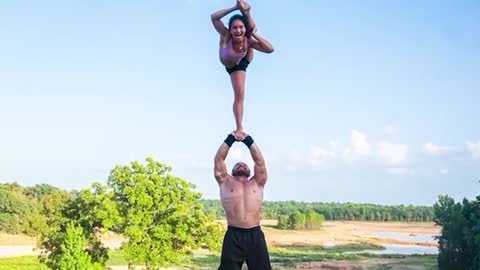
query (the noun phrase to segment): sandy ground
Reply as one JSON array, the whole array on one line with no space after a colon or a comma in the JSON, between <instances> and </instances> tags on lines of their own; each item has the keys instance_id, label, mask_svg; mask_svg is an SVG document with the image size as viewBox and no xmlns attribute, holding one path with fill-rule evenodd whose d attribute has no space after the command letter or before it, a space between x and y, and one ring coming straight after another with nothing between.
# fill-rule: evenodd
<instances>
[{"instance_id":1,"label":"sandy ground","mask_svg":"<svg viewBox=\"0 0 480 270\"><path fill-rule=\"evenodd\" d=\"M362 222L340 221L328 221L324 223L324 229L320 231L289 231L277 230L271 227L276 224L276 220L263 220L262 224L268 244L273 246L278 245L303 244L322 245L329 245L349 243L362 242L377 244L398 244L411 245L436 246L436 242L424 242L404 241L396 239L381 239L376 237L372 232L396 232L414 234L440 234L440 228L431 223L410 223L394 222L390 223L378 222ZM0 257L7 257L25 255L32 255L39 254L39 250L35 250L35 240L32 240L31 244L24 244L25 240L20 244L0 245ZM119 235L110 235L105 237L104 244L108 247L115 249L120 247L123 240ZM314 268L318 270L323 268Z\"/></svg>"},{"instance_id":2,"label":"sandy ground","mask_svg":"<svg viewBox=\"0 0 480 270\"><path fill-rule=\"evenodd\" d=\"M408 245L435 246L438 244L433 241L423 242L425 241L408 241L397 239L378 238L373 232L390 232L412 234L425 234L436 235L440 234L440 228L431 223L411 223L397 222L393 223L377 222L362 222L340 221L330 221L324 222L324 229L320 231L290 231L287 233L281 230L272 229L267 225L272 225L277 221L266 221L264 229L266 240L272 245L308 244L317 245L326 245L365 242L363 243L382 244L395 244Z\"/></svg>"}]
</instances>

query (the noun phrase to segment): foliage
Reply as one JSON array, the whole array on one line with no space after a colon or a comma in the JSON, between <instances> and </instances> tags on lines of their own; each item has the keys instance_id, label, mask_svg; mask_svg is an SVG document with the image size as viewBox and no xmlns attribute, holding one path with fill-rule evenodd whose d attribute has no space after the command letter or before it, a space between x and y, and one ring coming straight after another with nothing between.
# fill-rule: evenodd
<instances>
[{"instance_id":1,"label":"foliage","mask_svg":"<svg viewBox=\"0 0 480 270\"><path fill-rule=\"evenodd\" d=\"M92 263L91 256L85 251L86 243L83 233L83 229L79 226L74 224L74 222L70 222L66 225L65 232L56 233L52 239L51 238L53 248L48 256L43 258L42 262L46 264L50 269L59 270L94 270L104 268L98 263Z\"/></svg>"},{"instance_id":2,"label":"foliage","mask_svg":"<svg viewBox=\"0 0 480 270\"><path fill-rule=\"evenodd\" d=\"M398 205L394 206L386 206L371 204L333 203L310 202L312 203L289 201L265 201L263 205L261 214L263 219L280 219L282 215L290 216L294 212L298 211L303 214L312 211L322 215L327 220L340 220L363 221L391 221L414 222L425 222L433 221L434 214L433 207L429 206ZM225 219L225 213L219 200L202 200L206 210L210 213L215 213L218 219Z\"/></svg>"},{"instance_id":3,"label":"foliage","mask_svg":"<svg viewBox=\"0 0 480 270\"><path fill-rule=\"evenodd\" d=\"M303 230L304 229L312 230L316 229L320 229L324 220L324 217L312 210L308 210L306 214L296 211L292 213L288 216L284 215L280 215L278 219L277 226L278 229Z\"/></svg>"},{"instance_id":4,"label":"foliage","mask_svg":"<svg viewBox=\"0 0 480 270\"><path fill-rule=\"evenodd\" d=\"M23 233L32 236L47 232L49 224L48 220L52 214L53 209L61 209L63 203L69 196L69 194L54 187L49 185L43 184L25 188L15 183L9 184L0 184L0 231L15 234ZM62 201L56 201L49 205L46 205L49 200L50 196L57 196L61 196L66 199Z\"/></svg>"},{"instance_id":5,"label":"foliage","mask_svg":"<svg viewBox=\"0 0 480 270\"><path fill-rule=\"evenodd\" d=\"M455 203L454 199L446 195L441 195L434 206L435 214L435 222L442 227L442 234L438 237L439 243L439 251L438 260L439 268L453 270L459 269L466 270L473 270L480 269L480 195L473 201L464 199L462 203Z\"/></svg>"},{"instance_id":6,"label":"foliage","mask_svg":"<svg viewBox=\"0 0 480 270\"><path fill-rule=\"evenodd\" d=\"M73 199L69 200L61 210L56 209L52 210L55 214L50 219L51 230L46 234L42 235L41 248L46 252L39 257L42 262L47 262L56 256L55 254L59 246L59 239L61 240L67 226L73 221L82 230L82 234L86 239L87 244L82 247L84 251L88 253L93 263L103 267L108 259L108 249L104 247L100 238L103 233L110 229L114 228L115 224L120 223L122 219L118 212L115 202L113 200L114 193L107 190L107 187L98 183L93 183L90 189L84 189L77 193ZM52 198L53 202L56 199Z\"/></svg>"},{"instance_id":7,"label":"foliage","mask_svg":"<svg viewBox=\"0 0 480 270\"><path fill-rule=\"evenodd\" d=\"M203 206L198 202L202 194L193 191L194 185L184 180L169 174L171 168L148 157L146 166L134 161L130 166L118 166L113 169L108 180L108 184L114 191L118 209L124 221L120 227L128 241L123 247L126 257L130 264L142 263L149 269L154 269L159 266L178 265L190 263L191 250L202 247L214 250L219 250L220 246L223 227L215 221L213 215L204 215Z\"/></svg>"},{"instance_id":8,"label":"foliage","mask_svg":"<svg viewBox=\"0 0 480 270\"><path fill-rule=\"evenodd\" d=\"M305 229L313 230L316 229L320 229L324 220L324 216L312 210L309 210L305 215L305 226L304 224Z\"/></svg>"}]
</instances>

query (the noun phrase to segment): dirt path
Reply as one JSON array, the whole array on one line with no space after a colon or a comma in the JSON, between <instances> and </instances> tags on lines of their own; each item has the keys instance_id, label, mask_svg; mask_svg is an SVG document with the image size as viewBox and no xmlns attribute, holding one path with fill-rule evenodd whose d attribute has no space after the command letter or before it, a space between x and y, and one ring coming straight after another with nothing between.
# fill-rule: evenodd
<instances>
[{"instance_id":1,"label":"dirt path","mask_svg":"<svg viewBox=\"0 0 480 270\"><path fill-rule=\"evenodd\" d=\"M35 245L0 245L0 257L10 257L19 256L38 255L41 253L40 252L36 247ZM112 249L116 249L120 247L122 241L120 240L109 240L104 242L105 246L110 248Z\"/></svg>"},{"instance_id":2,"label":"dirt path","mask_svg":"<svg viewBox=\"0 0 480 270\"><path fill-rule=\"evenodd\" d=\"M0 257L9 257L25 255L35 255L40 253L34 251L35 245L8 245L6 246L0 246Z\"/></svg>"}]
</instances>

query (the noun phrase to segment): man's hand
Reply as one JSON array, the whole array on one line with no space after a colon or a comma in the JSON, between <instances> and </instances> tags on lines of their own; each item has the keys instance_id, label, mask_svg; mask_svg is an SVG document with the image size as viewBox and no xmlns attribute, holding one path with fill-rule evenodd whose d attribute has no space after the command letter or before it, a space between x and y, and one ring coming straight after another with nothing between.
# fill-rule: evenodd
<instances>
[{"instance_id":1,"label":"man's hand","mask_svg":"<svg viewBox=\"0 0 480 270\"><path fill-rule=\"evenodd\" d=\"M236 141L243 141L247 135L245 132L241 131L241 132L234 131L230 134L233 135L235 137Z\"/></svg>"}]
</instances>

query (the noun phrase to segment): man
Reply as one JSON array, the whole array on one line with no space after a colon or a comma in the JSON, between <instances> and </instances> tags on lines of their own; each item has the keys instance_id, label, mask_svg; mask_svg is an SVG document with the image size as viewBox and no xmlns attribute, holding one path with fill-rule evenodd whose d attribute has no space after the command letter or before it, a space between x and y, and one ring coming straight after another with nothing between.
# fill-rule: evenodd
<instances>
[{"instance_id":1,"label":"man","mask_svg":"<svg viewBox=\"0 0 480 270\"><path fill-rule=\"evenodd\" d=\"M222 204L226 214L228 226L223 242L221 258L221 262L219 270L240 270L245 261L250 270L270 270L271 268L269 256L264 235L260 227L260 211L263 201L263 191L267 178L265 162L258 146L249 134L231 132L219 148L214 159L214 171L215 177L220 187L220 195ZM250 170L247 164L243 162L236 163L232 170L231 176L227 172L225 162L229 149L235 141L241 141L249 148L254 164L254 175L250 178Z\"/></svg>"}]
</instances>

